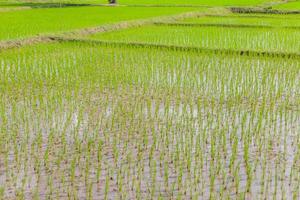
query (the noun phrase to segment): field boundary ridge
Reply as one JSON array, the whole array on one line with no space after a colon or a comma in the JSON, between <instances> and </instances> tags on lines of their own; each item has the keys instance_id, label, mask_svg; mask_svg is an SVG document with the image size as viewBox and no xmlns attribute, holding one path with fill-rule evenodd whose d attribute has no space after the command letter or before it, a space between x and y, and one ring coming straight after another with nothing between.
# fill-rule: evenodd
<instances>
[{"instance_id":1,"label":"field boundary ridge","mask_svg":"<svg viewBox=\"0 0 300 200\"><path fill-rule=\"evenodd\" d=\"M156 22L155 25L160 26L178 26L197 27L216 27L235 28L257 28L276 29L283 29L281 28L288 29L300 29L300 26L276 26L262 25L258 25L240 24L228 24L218 23L214 24L204 23L186 23L162 22Z\"/></svg>"}]
</instances>

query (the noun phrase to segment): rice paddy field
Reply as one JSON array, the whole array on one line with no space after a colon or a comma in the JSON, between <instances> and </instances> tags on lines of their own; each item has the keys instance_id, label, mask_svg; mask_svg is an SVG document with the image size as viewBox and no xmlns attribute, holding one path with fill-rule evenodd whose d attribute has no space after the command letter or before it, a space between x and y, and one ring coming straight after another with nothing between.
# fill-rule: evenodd
<instances>
[{"instance_id":1,"label":"rice paddy field","mask_svg":"<svg viewBox=\"0 0 300 200\"><path fill-rule=\"evenodd\" d=\"M287 28L292 27L290 28L295 27L295 28L300 26L300 15L281 16L273 15L267 15L269 16L263 15L231 15L227 16L222 16L224 17L216 16L210 16L195 18L189 18L183 21L177 22L186 24L190 23L192 25L199 25L197 24L204 25L227 26L233 25L234 26L239 27L243 26L247 27L254 28L253 26L263 27L268 28L273 28L277 27L278 28L283 27Z\"/></svg>"},{"instance_id":2,"label":"rice paddy field","mask_svg":"<svg viewBox=\"0 0 300 200\"><path fill-rule=\"evenodd\" d=\"M287 199L300 200L300 19L299 8L293 7L292 12L278 8L295 2L262 1L258 0L244 1L229 0L199 1L144 1L124 0L113 6L101 5L107 3L90 1L93 5L81 5L82 1L54 1L45 2L35 1L0 1L0 75L0 200L59 199L123 199L156 199L209 200L222 199ZM271 10L280 10L281 14L262 12L236 13L230 7L249 6L256 8L272 5ZM42 6L34 7L28 5L49 4L51 8ZM58 2L65 6L56 7ZM16 8L2 10L10 6ZM26 9L17 9L26 5Z\"/></svg>"},{"instance_id":3,"label":"rice paddy field","mask_svg":"<svg viewBox=\"0 0 300 200\"><path fill-rule=\"evenodd\" d=\"M276 9L285 10L295 10L295 11L300 9L300 1L293 1L285 4L281 4L273 7Z\"/></svg>"},{"instance_id":4,"label":"rice paddy field","mask_svg":"<svg viewBox=\"0 0 300 200\"><path fill-rule=\"evenodd\" d=\"M133 0L120 0L121 5L122 4L133 5L164 5L162 6L171 5L184 5L213 6L249 6L258 5L264 3L270 2L270 0L220 0L175 0L171 1L167 0L141 0L137 1Z\"/></svg>"},{"instance_id":5,"label":"rice paddy field","mask_svg":"<svg viewBox=\"0 0 300 200\"><path fill-rule=\"evenodd\" d=\"M117 23L116 22L133 20L137 18L141 19L167 15L172 15L195 10L195 8L159 8L153 9L149 8L127 7L118 7L114 8L108 7L97 7L93 6L91 7L86 6L82 7L55 8L31 9L21 10L17 12L7 12L1 13L0 18L1 23L0 26L0 40L9 40L26 38L31 37L36 35L49 34L68 31L107 24ZM63 19L66 22L62 22Z\"/></svg>"},{"instance_id":6,"label":"rice paddy field","mask_svg":"<svg viewBox=\"0 0 300 200\"><path fill-rule=\"evenodd\" d=\"M137 0L139 1L133 0L119 0L118 3L122 5L126 5L149 6L167 6L165 7L174 6L188 6L186 5L193 6L254 6L266 3L274 2L279 3L282 1L278 0L171 0L173 1L165 0ZM50 0L44 1L46 0L21 0L17 1L18 4L45 4L55 4L59 3L66 4L93 4L91 5L100 4L107 4L107 1L103 0ZM1 0L0 2L11 4L15 4L16 2L15 0Z\"/></svg>"},{"instance_id":7,"label":"rice paddy field","mask_svg":"<svg viewBox=\"0 0 300 200\"><path fill-rule=\"evenodd\" d=\"M283 52L300 52L300 41L299 39L300 31L295 29L284 29L280 30L276 29L269 29L261 28L257 29L253 28L238 28L216 27L202 27L200 28L196 26L191 27L189 26L179 26L175 24L175 26L153 26L131 29L109 33L93 35L89 37L95 39L99 39L107 41L114 41L132 43L145 43L169 45L188 46L195 46L203 48L224 49L232 49L266 51L270 51L274 52L278 51ZM176 38L171 36L176 33Z\"/></svg>"}]
</instances>

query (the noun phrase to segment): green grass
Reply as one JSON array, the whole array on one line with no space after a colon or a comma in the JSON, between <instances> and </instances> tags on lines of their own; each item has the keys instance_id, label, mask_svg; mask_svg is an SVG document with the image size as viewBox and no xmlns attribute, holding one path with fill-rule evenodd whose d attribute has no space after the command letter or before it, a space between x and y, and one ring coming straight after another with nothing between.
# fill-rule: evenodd
<instances>
[{"instance_id":1,"label":"green grass","mask_svg":"<svg viewBox=\"0 0 300 200\"><path fill-rule=\"evenodd\" d=\"M293 10L298 11L296 10L300 11L300 1L293 1L295 2L291 2L284 4L277 5L272 7L273 9L282 10Z\"/></svg>"},{"instance_id":2,"label":"green grass","mask_svg":"<svg viewBox=\"0 0 300 200\"><path fill-rule=\"evenodd\" d=\"M88 37L94 39L98 39L108 41L114 41L148 43L154 44L173 45L197 47L203 48L216 49L248 50L259 51L286 52L298 53L300 50L299 36L300 30L275 29L255 28L242 28L204 27L193 27L171 26L150 26L146 27L124 30L110 33L96 34Z\"/></svg>"},{"instance_id":3,"label":"green grass","mask_svg":"<svg viewBox=\"0 0 300 200\"><path fill-rule=\"evenodd\" d=\"M298 142L300 129L299 124L299 60L295 59L219 55L155 50L150 48L115 48L75 42L32 46L0 53L0 113L1 121L0 144L1 171L5 171L5 176L0 176L1 186L1 194L4 199L24 197L31 199L35 197L81 199L92 199L99 197L130 199L156 199L163 195L175 199L183 195L188 198L207 199L212 196L224 199L240 196L246 198L257 194L274 198L290 198L291 193L297 198L297 188L299 184L298 176L299 148ZM278 187L274 186L269 182L276 182ZM267 176L268 182L264 182Z\"/></svg>"},{"instance_id":4,"label":"green grass","mask_svg":"<svg viewBox=\"0 0 300 200\"><path fill-rule=\"evenodd\" d=\"M283 18L277 17L270 18L266 18L251 16L253 17L246 16L240 15L242 16L237 16L229 17L231 16L225 17L204 17L188 19L178 22L181 23L212 24L222 24L231 25L229 24L236 25L249 25L268 26L272 26L279 27L283 26L286 27L290 27L288 26L294 27L298 26L300 29L300 22L299 18L293 18L291 17L287 18L283 16L281 17Z\"/></svg>"},{"instance_id":5,"label":"green grass","mask_svg":"<svg viewBox=\"0 0 300 200\"><path fill-rule=\"evenodd\" d=\"M190 8L146 8L124 7L79 7L75 8L62 8L38 9L22 10L18 11L1 13L0 18L0 40L10 40L24 38L40 34L54 33L73 30L74 29L78 29L97 26L105 24L111 24L117 22L136 19L142 19L160 16L171 15L191 11L196 9Z\"/></svg>"}]
</instances>

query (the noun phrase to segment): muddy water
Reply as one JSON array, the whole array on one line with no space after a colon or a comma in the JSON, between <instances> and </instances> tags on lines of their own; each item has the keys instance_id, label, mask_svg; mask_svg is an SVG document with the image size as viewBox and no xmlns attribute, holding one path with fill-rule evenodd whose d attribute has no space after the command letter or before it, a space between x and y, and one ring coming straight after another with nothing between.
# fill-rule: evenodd
<instances>
[{"instance_id":1,"label":"muddy water","mask_svg":"<svg viewBox=\"0 0 300 200\"><path fill-rule=\"evenodd\" d=\"M200 103L182 102L174 103L172 99L151 98L137 98L133 95L122 97L101 97L92 104L84 104L80 107L68 106L66 101L61 108L51 113L46 109L41 111L39 116L27 103L19 104L14 108L7 108L7 133L16 135L16 137L3 136L8 141L0 157L0 184L5 190L4 196L8 199L14 199L21 196L31 200L35 195L42 199L52 198L57 199L79 198L104 199L107 191L107 199L135 199L142 198L151 199L160 197L170 199L180 196L184 199L233 198L242 197L248 199L260 198L291 199L294 195L298 196L299 174L299 148L300 118L299 111L291 109L268 108L258 104L252 109L248 104L233 106ZM90 153L87 148L90 141L103 141L100 175L98 175L97 147L91 147ZM76 159L73 181L71 173L72 163ZM48 150L48 160L46 163L45 154ZM249 192L246 184L250 184ZM246 144L249 148L245 149Z\"/></svg>"}]
</instances>

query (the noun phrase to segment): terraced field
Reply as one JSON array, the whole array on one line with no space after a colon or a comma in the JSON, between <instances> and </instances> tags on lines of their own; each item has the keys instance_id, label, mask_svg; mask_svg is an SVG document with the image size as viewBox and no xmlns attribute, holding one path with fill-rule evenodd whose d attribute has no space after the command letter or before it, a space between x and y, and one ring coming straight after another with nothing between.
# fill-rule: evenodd
<instances>
[{"instance_id":1,"label":"terraced field","mask_svg":"<svg viewBox=\"0 0 300 200\"><path fill-rule=\"evenodd\" d=\"M48 2L26 2L28 10L8 10L0 13L0 124L0 199L294 199L300 199L300 21L300 15L296 12L281 14L270 13L266 10L277 10L278 2L262 1L171 1L120 1L118 6L79 6L80 1L69 1L64 7L48 8L31 8L27 3L44 4ZM259 9L268 9L258 13L251 9L249 13L234 13L231 7L249 6ZM17 2L14 7L18 8L24 2ZM2 7L15 3L6 1ZM208 7L198 7L203 4L208 3ZM272 5L272 9L263 7Z\"/></svg>"}]
</instances>

